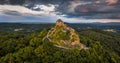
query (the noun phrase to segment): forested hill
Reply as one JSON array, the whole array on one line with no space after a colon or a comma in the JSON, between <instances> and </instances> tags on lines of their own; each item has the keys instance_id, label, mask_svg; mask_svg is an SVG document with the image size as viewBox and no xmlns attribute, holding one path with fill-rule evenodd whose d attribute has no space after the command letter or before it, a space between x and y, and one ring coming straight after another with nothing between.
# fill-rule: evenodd
<instances>
[{"instance_id":1,"label":"forested hill","mask_svg":"<svg viewBox=\"0 0 120 63\"><path fill-rule=\"evenodd\" d=\"M84 45L85 44L80 43L79 33L78 35L77 32L72 28L65 24L64 23L61 19L58 19L54 27L51 28L47 33L47 35L42 39L44 40L48 40L53 43L54 43L55 46L58 47L62 48L67 49L75 48L80 50L83 49L90 49Z\"/></svg>"},{"instance_id":2,"label":"forested hill","mask_svg":"<svg viewBox=\"0 0 120 63\"><path fill-rule=\"evenodd\" d=\"M43 30L32 31L32 34L31 32L26 34L26 31L21 30L19 31L10 31L4 32L5 29L1 31L0 36L0 63L120 63L120 40L119 36L120 37L119 33L107 32L100 29L80 29L76 27L75 30L77 30L80 39L80 43L81 43L87 46L85 47L89 47L91 48L87 50L83 49L82 50L74 49L67 49L61 48L54 46L54 43L49 41L50 40L44 40L43 42L43 39L47 34L49 30L50 29L44 29L40 28ZM45 28L47 28L46 26Z\"/></svg>"}]
</instances>

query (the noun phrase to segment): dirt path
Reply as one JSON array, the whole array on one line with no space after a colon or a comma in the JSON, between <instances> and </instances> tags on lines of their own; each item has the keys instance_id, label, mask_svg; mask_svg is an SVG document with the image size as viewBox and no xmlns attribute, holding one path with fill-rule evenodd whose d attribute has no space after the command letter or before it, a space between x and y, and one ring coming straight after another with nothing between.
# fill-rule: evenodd
<instances>
[{"instance_id":1,"label":"dirt path","mask_svg":"<svg viewBox=\"0 0 120 63\"><path fill-rule=\"evenodd\" d=\"M52 40L48 37L53 34L56 30L57 29L53 28L55 30L51 31L51 29L43 39L43 41L47 38L51 43Z\"/></svg>"}]
</instances>

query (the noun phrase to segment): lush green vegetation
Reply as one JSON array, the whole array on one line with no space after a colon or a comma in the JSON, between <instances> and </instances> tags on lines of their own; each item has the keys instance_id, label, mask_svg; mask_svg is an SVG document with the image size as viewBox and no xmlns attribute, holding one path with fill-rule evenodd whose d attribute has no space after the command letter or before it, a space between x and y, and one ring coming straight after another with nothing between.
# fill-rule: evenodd
<instances>
[{"instance_id":1,"label":"lush green vegetation","mask_svg":"<svg viewBox=\"0 0 120 63\"><path fill-rule=\"evenodd\" d=\"M15 31L3 32L1 30L0 37L0 63L120 63L120 40L119 36L120 37L119 33L114 33L106 32L96 29L81 30L77 29L79 34L80 34L80 39L82 43L86 45L90 48L89 50L85 50L69 49L64 49L56 47L52 42L49 42L49 40L42 41L43 37L46 36L48 30L45 30L44 28L44 30L32 33L27 34L23 32L13 32Z\"/></svg>"}]
</instances>

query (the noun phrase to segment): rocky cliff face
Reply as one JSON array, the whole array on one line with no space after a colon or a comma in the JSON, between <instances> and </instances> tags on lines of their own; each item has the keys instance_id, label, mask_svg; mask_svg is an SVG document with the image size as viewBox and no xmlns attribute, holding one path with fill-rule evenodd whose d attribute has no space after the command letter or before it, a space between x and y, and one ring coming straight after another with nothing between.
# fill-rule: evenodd
<instances>
[{"instance_id":1,"label":"rocky cliff face","mask_svg":"<svg viewBox=\"0 0 120 63\"><path fill-rule=\"evenodd\" d=\"M82 44L80 43L80 39L78 34L77 33L74 29L70 27L65 24L64 23L62 20L58 19L55 26L48 31L47 36L44 37L43 40L48 39L49 41L54 43L55 45L56 46L62 48L68 49L72 48L85 49L86 47Z\"/></svg>"}]
</instances>

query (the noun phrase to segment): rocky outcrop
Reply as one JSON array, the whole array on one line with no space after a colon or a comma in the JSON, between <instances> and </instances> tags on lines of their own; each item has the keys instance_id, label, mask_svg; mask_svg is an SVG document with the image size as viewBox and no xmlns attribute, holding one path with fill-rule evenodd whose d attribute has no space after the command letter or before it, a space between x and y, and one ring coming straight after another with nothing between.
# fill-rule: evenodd
<instances>
[{"instance_id":1,"label":"rocky outcrop","mask_svg":"<svg viewBox=\"0 0 120 63\"><path fill-rule=\"evenodd\" d=\"M70 27L65 24L64 23L61 19L58 19L55 26L49 30L47 34L43 39L44 40L48 39L49 41L54 43L56 47L64 48L67 49L76 48L81 49L85 49L85 45L81 44L80 41L79 35L77 33L74 29Z\"/></svg>"}]
</instances>

